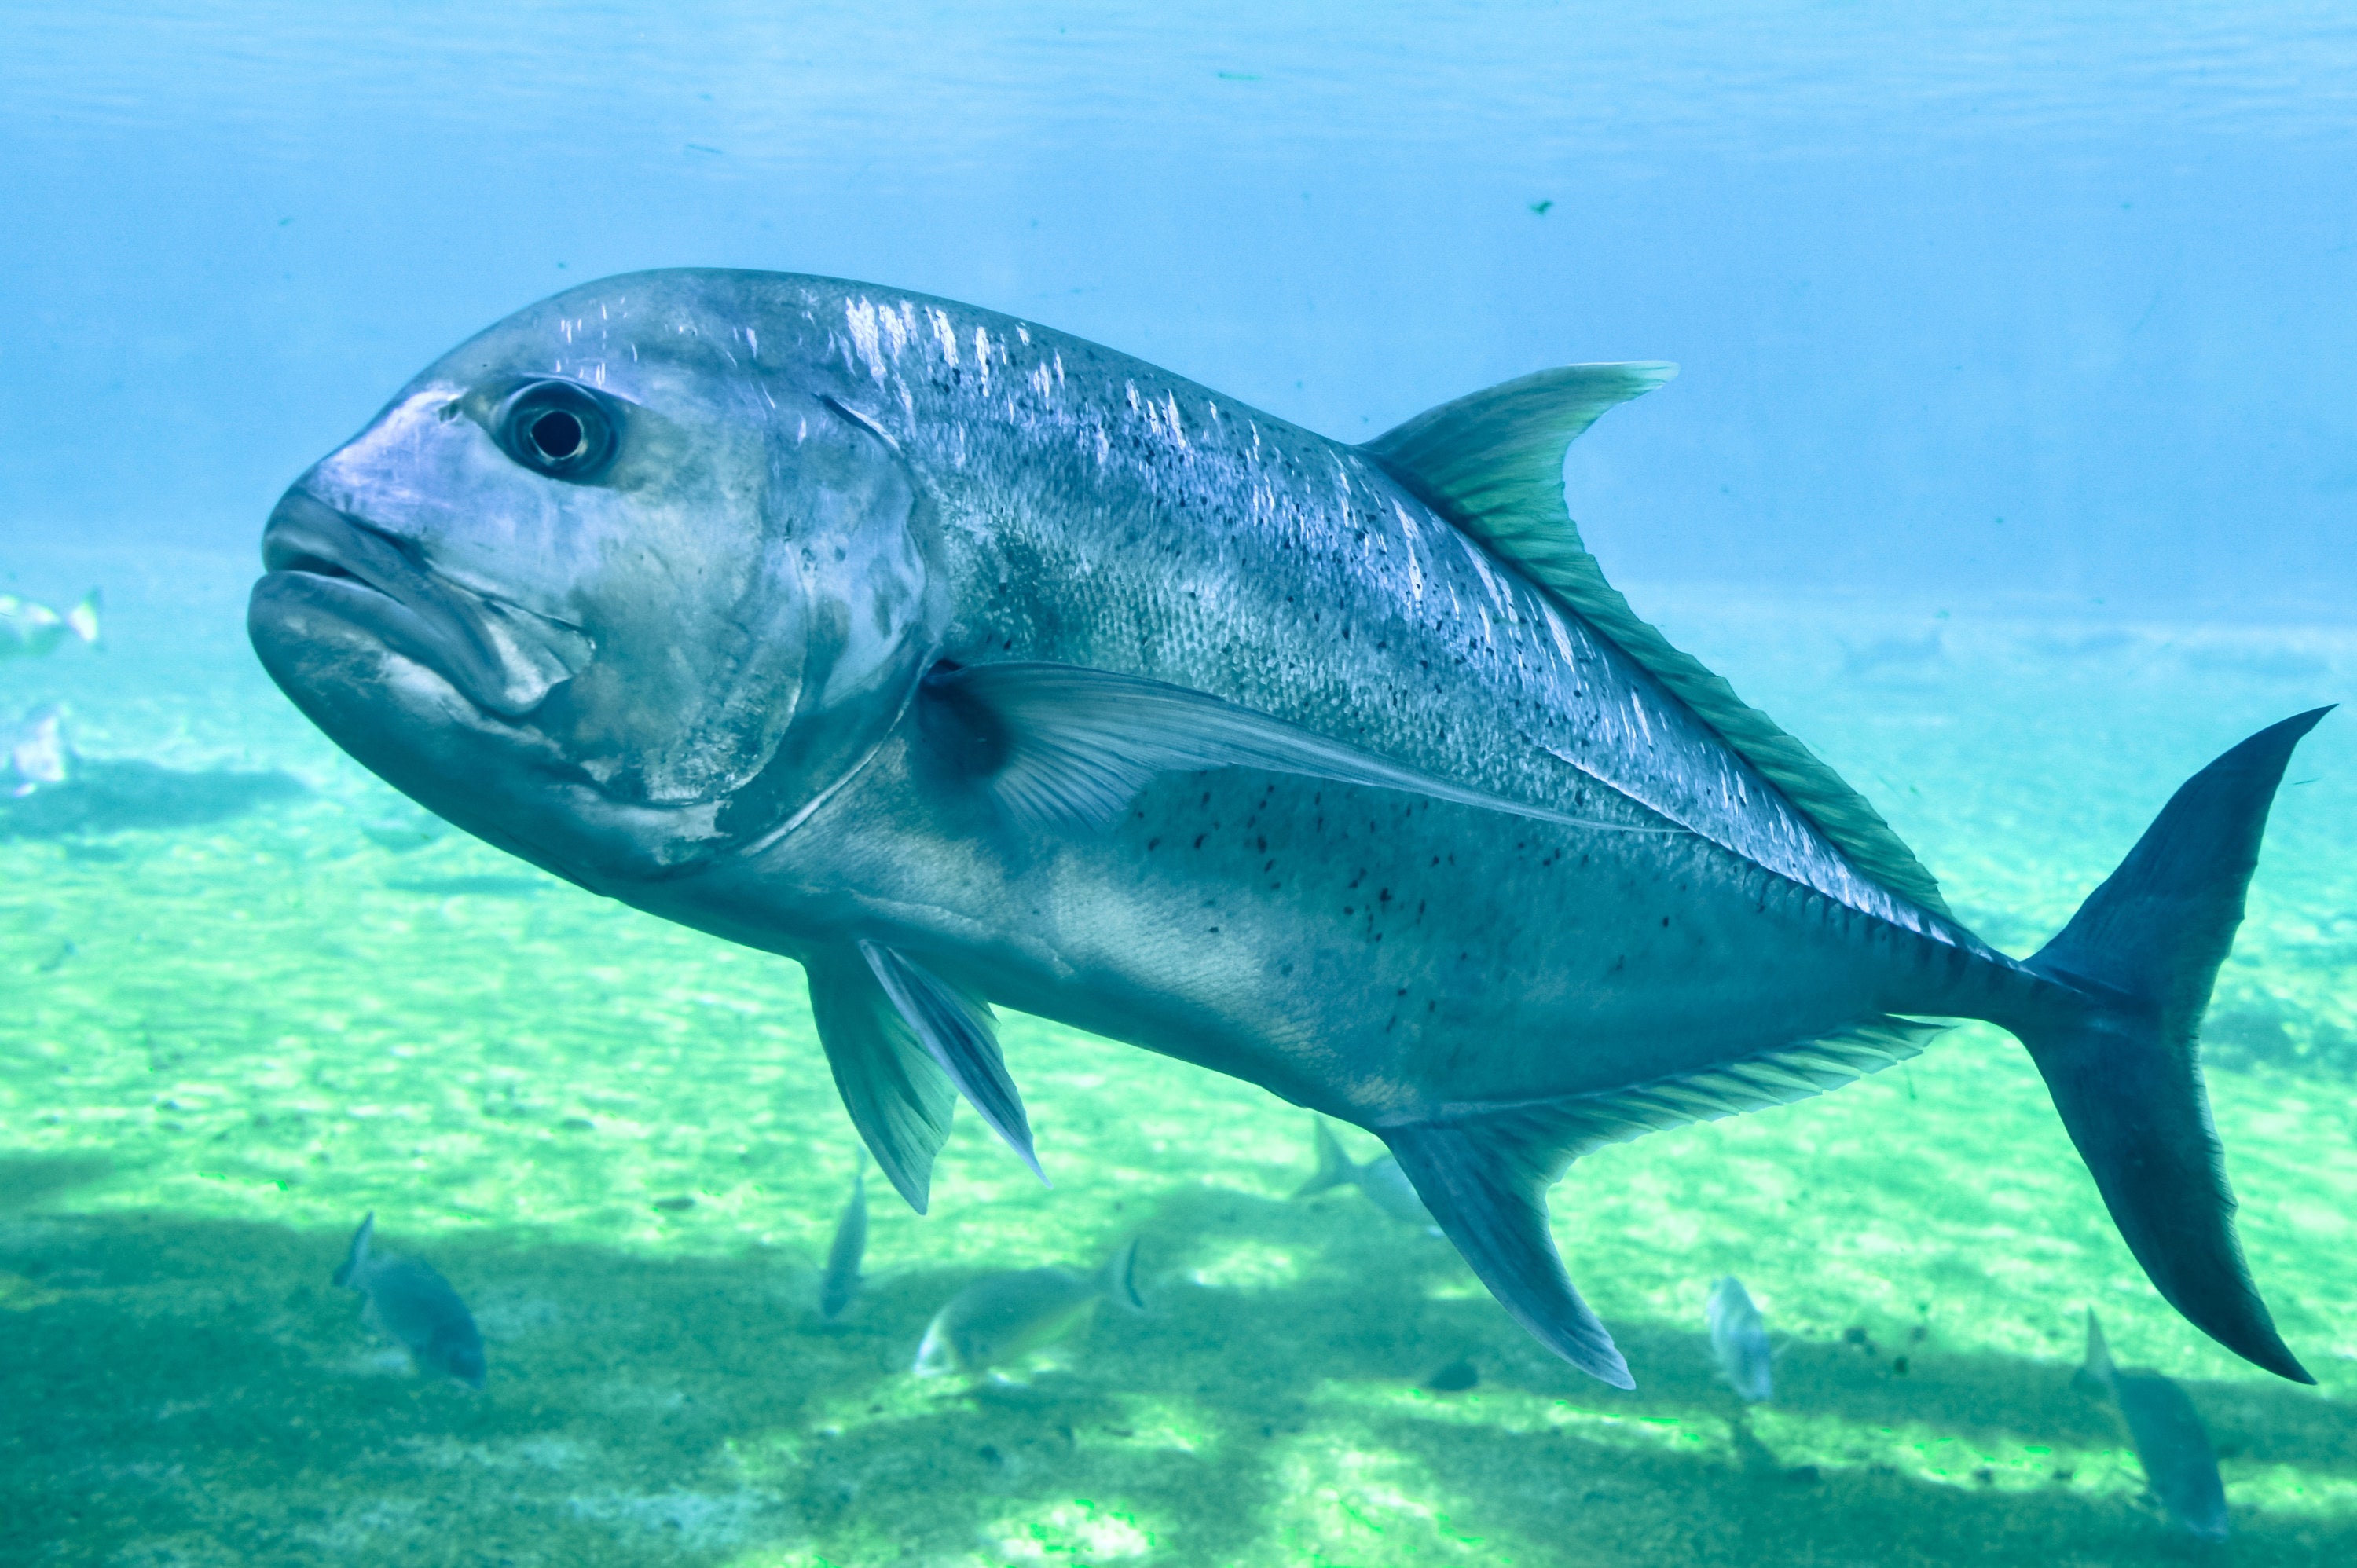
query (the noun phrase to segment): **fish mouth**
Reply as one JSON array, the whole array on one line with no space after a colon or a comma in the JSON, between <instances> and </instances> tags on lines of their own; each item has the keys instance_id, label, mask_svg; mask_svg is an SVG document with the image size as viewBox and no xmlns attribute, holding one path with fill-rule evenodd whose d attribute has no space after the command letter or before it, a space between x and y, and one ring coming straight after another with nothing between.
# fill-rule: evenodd
<instances>
[{"instance_id":1,"label":"fish mouth","mask_svg":"<svg viewBox=\"0 0 2357 1568\"><path fill-rule=\"evenodd\" d=\"M414 547L320 499L298 484L280 499L265 527L262 544L265 575L255 590L255 606L287 595L354 624L393 651L440 674L463 696L488 714L511 722L525 717L588 660L595 650L580 628L458 586L431 571Z\"/></svg>"}]
</instances>

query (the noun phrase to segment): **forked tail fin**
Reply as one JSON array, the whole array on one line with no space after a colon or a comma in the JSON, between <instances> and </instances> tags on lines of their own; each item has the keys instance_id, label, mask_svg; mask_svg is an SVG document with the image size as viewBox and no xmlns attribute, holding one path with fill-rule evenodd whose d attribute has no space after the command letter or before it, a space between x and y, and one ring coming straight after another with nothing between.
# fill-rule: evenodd
<instances>
[{"instance_id":1,"label":"forked tail fin","mask_svg":"<svg viewBox=\"0 0 2357 1568\"><path fill-rule=\"evenodd\" d=\"M346 1259L331 1275L331 1283L338 1286L350 1286L369 1266L372 1240L373 1210L366 1215L350 1240Z\"/></svg>"},{"instance_id":2,"label":"forked tail fin","mask_svg":"<svg viewBox=\"0 0 2357 1568\"><path fill-rule=\"evenodd\" d=\"M2074 1388L2083 1393L2109 1395L2114 1390L2115 1368L2093 1309L2090 1306L2086 1313L2086 1348L2083 1363L2072 1379Z\"/></svg>"},{"instance_id":3,"label":"forked tail fin","mask_svg":"<svg viewBox=\"0 0 2357 1568\"><path fill-rule=\"evenodd\" d=\"M1101 1292L1125 1311L1142 1314L1150 1310L1136 1283L1135 1266L1138 1240L1133 1237L1108 1259L1100 1276Z\"/></svg>"},{"instance_id":4,"label":"forked tail fin","mask_svg":"<svg viewBox=\"0 0 2357 1568\"><path fill-rule=\"evenodd\" d=\"M2182 786L2120 865L2028 966L2072 993L2017 1026L2129 1248L2162 1295L2195 1326L2253 1363L2296 1381L2314 1382L2281 1339L2246 1268L2233 1226L2234 1205L2201 1070L2197 1034L2217 973L2233 944L2271 803L2294 746L2330 710L2322 707L2276 724L2237 745Z\"/></svg>"},{"instance_id":5,"label":"forked tail fin","mask_svg":"<svg viewBox=\"0 0 2357 1568\"><path fill-rule=\"evenodd\" d=\"M1314 1145L1317 1167L1314 1173L1293 1195L1297 1199L1351 1183L1357 1176L1357 1169L1341 1147L1323 1117L1314 1117Z\"/></svg>"}]
</instances>

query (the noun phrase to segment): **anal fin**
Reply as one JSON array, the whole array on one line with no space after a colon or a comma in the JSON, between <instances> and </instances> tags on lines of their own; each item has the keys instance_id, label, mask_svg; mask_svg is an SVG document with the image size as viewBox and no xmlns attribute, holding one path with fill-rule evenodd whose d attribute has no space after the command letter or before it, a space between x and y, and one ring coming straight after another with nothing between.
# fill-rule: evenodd
<instances>
[{"instance_id":1,"label":"anal fin","mask_svg":"<svg viewBox=\"0 0 2357 1568\"><path fill-rule=\"evenodd\" d=\"M875 978L917 1040L973 1108L1046 1185L1047 1179L1035 1153L1028 1116L997 1044L995 1018L986 1002L949 984L909 957L883 943L864 940L857 945Z\"/></svg>"},{"instance_id":2,"label":"anal fin","mask_svg":"<svg viewBox=\"0 0 2357 1568\"><path fill-rule=\"evenodd\" d=\"M1445 1235L1510 1315L1544 1345L1591 1375L1618 1388L1634 1388L1625 1361L1567 1275L1549 1230L1545 1193L1576 1158L1604 1145L1668 1127L1792 1102L1838 1086L1916 1055L1945 1026L1876 1014L1824 1035L1697 1069L1592 1094L1519 1102L1471 1102L1445 1108L1428 1121L1371 1128L1383 1138Z\"/></svg>"},{"instance_id":3,"label":"anal fin","mask_svg":"<svg viewBox=\"0 0 2357 1568\"><path fill-rule=\"evenodd\" d=\"M931 1162L948 1133L956 1099L953 1087L858 955L845 950L818 954L805 961L813 1018L847 1114L888 1179L919 1214L927 1211Z\"/></svg>"},{"instance_id":4,"label":"anal fin","mask_svg":"<svg viewBox=\"0 0 2357 1568\"><path fill-rule=\"evenodd\" d=\"M1415 1123L1375 1128L1441 1229L1474 1273L1516 1321L1549 1348L1587 1373L1616 1388L1634 1389L1634 1380L1609 1334L1573 1285L1552 1238L1544 1193L1555 1174L1544 1160L1531 1158L1510 1139L1485 1136L1492 1130L1476 1122Z\"/></svg>"}]
</instances>

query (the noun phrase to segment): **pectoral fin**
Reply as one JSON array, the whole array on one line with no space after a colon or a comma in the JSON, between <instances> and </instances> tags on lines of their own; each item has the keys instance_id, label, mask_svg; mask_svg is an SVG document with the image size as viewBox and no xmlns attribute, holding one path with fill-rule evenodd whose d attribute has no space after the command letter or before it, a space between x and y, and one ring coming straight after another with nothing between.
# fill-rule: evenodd
<instances>
[{"instance_id":1,"label":"pectoral fin","mask_svg":"<svg viewBox=\"0 0 2357 1568\"><path fill-rule=\"evenodd\" d=\"M876 979L921 1047L986 1123L1004 1139L1044 1183L1048 1182L1034 1152L1032 1136L1020 1096L1007 1072L996 1041L995 1018L986 1002L950 985L905 955L884 944L863 940L858 946Z\"/></svg>"},{"instance_id":2,"label":"pectoral fin","mask_svg":"<svg viewBox=\"0 0 2357 1568\"><path fill-rule=\"evenodd\" d=\"M1584 1371L1617 1388L1633 1389L1633 1379L1609 1333L1570 1282L1550 1232L1544 1192L1557 1172L1534 1151L1524 1151L1507 1127L1471 1122L1429 1122L1376 1128L1440 1228L1476 1274L1512 1317L1544 1344Z\"/></svg>"},{"instance_id":3,"label":"pectoral fin","mask_svg":"<svg viewBox=\"0 0 2357 1568\"><path fill-rule=\"evenodd\" d=\"M813 1014L845 1109L883 1173L911 1207L921 1215L928 1208L930 1175L934 1156L948 1133L956 1098L953 1087L860 957L845 950L805 961Z\"/></svg>"},{"instance_id":4,"label":"pectoral fin","mask_svg":"<svg viewBox=\"0 0 2357 1568\"><path fill-rule=\"evenodd\" d=\"M1030 826L1102 827L1114 821L1156 774L1241 767L1425 795L1432 799L1555 823L1612 832L1683 832L1677 826L1609 822L1577 817L1443 780L1209 694L1138 676L1051 662L1011 661L937 669L924 678L929 738L978 775L1010 814Z\"/></svg>"}]
</instances>

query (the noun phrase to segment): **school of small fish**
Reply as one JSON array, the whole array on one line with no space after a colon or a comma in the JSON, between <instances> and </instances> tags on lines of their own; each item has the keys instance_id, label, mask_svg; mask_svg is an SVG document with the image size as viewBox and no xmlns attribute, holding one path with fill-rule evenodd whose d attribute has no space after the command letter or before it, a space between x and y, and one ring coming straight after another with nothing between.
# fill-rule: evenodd
<instances>
[{"instance_id":1,"label":"school of small fish","mask_svg":"<svg viewBox=\"0 0 2357 1568\"><path fill-rule=\"evenodd\" d=\"M960 1289L932 1315L908 1369L915 1377L1007 1378L1026 1359L1061 1346L1093 1319L1102 1303L1131 1316L1151 1311L1137 1278L1138 1240L1133 1237L1091 1273L1050 1265L988 1273ZM2086 1316L2086 1356L2072 1386L2115 1408L2145 1474L2150 1498L2175 1526L2201 1540L2222 1541L2229 1532L2228 1511L2213 1444L2191 1402L2179 1386L2158 1372L2115 1366L2092 1307ZM361 1224L332 1282L362 1296L362 1321L407 1352L421 1373L452 1379L480 1391L489 1372L479 1331L464 1300L440 1273L423 1261L395 1256L376 1246L372 1212ZM1745 1409L1774 1398L1773 1346L1762 1312L1739 1278L1728 1274L1711 1281L1703 1323L1716 1371ZM862 1150L827 1250L813 1305L823 1324L837 1325L861 1299L869 1227ZM1297 1198L1353 1186L1389 1219L1437 1235L1410 1190L1380 1176L1385 1158L1355 1164L1321 1118L1312 1123L1315 1174L1294 1194ZM1456 1394L1478 1386L1480 1373L1471 1359L1459 1357L1422 1380L1429 1391ZM1759 1450L1758 1439L1741 1426L1738 1445ZM1871 1346L1860 1331L1852 1330L1850 1343Z\"/></svg>"}]
</instances>

